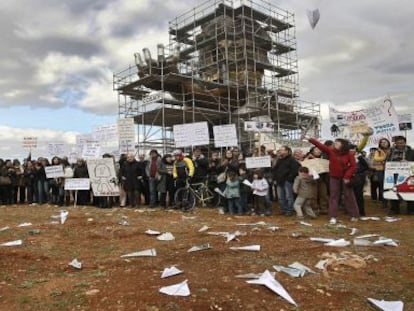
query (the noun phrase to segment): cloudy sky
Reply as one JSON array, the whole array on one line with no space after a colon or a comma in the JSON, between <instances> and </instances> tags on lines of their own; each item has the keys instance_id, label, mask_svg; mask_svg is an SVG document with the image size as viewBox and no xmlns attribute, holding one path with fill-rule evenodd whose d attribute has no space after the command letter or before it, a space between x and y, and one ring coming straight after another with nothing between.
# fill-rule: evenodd
<instances>
[{"instance_id":1,"label":"cloudy sky","mask_svg":"<svg viewBox=\"0 0 414 311\"><path fill-rule=\"evenodd\" d=\"M0 5L1 44L0 54L0 157L20 157L26 153L21 147L24 136L38 136L39 143L59 141L74 143L77 133L90 133L96 126L116 123L117 117L117 96L113 89L112 81L113 73L121 71L134 62L133 53L147 46L155 53L156 43L168 43L168 21L198 5L202 1L190 0L17 0L1 0ZM328 106L350 109L362 108L388 94L392 99L399 114L414 113L414 41L411 36L414 26L414 3L410 0L399 0L397 4L387 0L285 0L275 1L270 3L295 13L297 32L301 99L321 103L323 117L327 118ZM314 31L309 25L306 14L306 9L320 9L321 18ZM413 136L410 132L409 141L414 143Z\"/></svg>"}]
</instances>

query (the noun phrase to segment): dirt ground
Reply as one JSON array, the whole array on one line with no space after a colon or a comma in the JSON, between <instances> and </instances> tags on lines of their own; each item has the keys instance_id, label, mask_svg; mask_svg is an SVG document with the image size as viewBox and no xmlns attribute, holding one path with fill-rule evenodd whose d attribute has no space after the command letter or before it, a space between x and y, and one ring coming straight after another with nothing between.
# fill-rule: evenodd
<instances>
[{"instance_id":1,"label":"dirt ground","mask_svg":"<svg viewBox=\"0 0 414 311\"><path fill-rule=\"evenodd\" d=\"M67 221L63 224L51 224L51 216L59 214L60 208L45 205L41 206L0 206L0 228L10 227L0 232L0 243L21 239L24 245L11 247L0 247L0 310L172 310L375 310L368 302L367 297L388 301L401 300L405 305L404 310L414 310L414 216L402 215L400 221L392 222L369 220L352 223L342 211L339 224L349 227L327 225L327 215L314 220L305 220L313 226L301 225L295 218L277 215L268 217L219 215L216 209L200 208L192 213L143 208L133 209L124 208L100 209L93 207L69 207ZM316 271L299 279L278 271L275 276L299 306L294 306L264 286L251 284L235 275L250 273L275 272L273 265L287 266L296 261ZM342 238L352 242L354 237L350 235L351 227L358 228L356 236L371 233L398 240L400 246L363 246L331 247L311 241L309 237ZM359 263L366 266L358 268L344 265L330 266L325 272L314 267L327 252L337 255L345 251L359 256ZM191 294L187 297L168 296L159 292L161 287L179 283L187 279ZM121 258L120 255L153 248L157 250L156 257ZM174 241L160 241L144 232L148 229L173 233ZM185 273L161 280L161 271L174 265ZM246 233L234 241L226 242L226 238L208 232L236 232ZM261 245L259 252L233 251L230 246ZM369 203L367 215L385 217L386 211ZM187 252L192 246L210 243L211 249L194 252ZM77 270L67 264L76 257L83 264L82 270ZM124 215L130 226L119 225ZM33 225L25 227L16 227L28 221ZM251 223L266 222L248 226L237 225L243 223ZM198 232L205 225L210 227L206 232Z\"/></svg>"}]
</instances>

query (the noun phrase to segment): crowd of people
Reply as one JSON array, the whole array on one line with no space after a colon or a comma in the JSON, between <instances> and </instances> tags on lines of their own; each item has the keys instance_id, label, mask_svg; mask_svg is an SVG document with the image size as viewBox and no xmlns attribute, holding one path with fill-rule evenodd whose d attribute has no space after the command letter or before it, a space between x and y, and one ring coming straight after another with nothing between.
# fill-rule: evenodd
<instances>
[{"instance_id":1,"label":"crowd of people","mask_svg":"<svg viewBox=\"0 0 414 311\"><path fill-rule=\"evenodd\" d=\"M46 158L41 157L36 160L28 158L21 163L18 159L0 159L0 201L3 205L14 204L51 204L59 206L70 205L76 200L77 205L95 205L103 208L115 206L135 208L146 205L152 208L159 206L163 208L180 208L180 202L175 202L175 191L189 183L205 183L223 196L219 209L220 213L269 216L276 213L286 216L295 216L299 219L306 217L314 218L321 214L328 214L330 224L336 224L339 210L343 205L352 222L365 215L365 199L364 191L367 180L370 185L370 199L378 204L378 208L388 208L390 214L400 214L400 200L387 201L383 196L385 162L390 161L414 161L414 153L406 143L405 136L394 137L392 144L386 137L379 141L378 147L370 149L368 156L363 150L369 135L365 135L361 143L357 146L344 139L321 142L313 138L308 139L313 146L307 153L300 149L292 150L287 144L276 150L268 150L262 145L255 155L269 155L271 159L271 167L250 169L246 165L245 156L238 147L224 150L222 155L218 150L204 154L202 148L196 148L186 155L182 149L163 155L153 148L148 155L122 154L117 162L109 153L102 157L113 158L120 191L119 197L97 197L89 190L78 190L75 197L73 191L65 190L65 178L88 178L87 161L80 159L74 164L70 164L66 158L53 157L50 161ZM329 170L315 175L312 168L301 164L305 160L319 158L329 160ZM63 168L64 176L56 178L47 178L45 167L60 164ZM414 202L407 201L407 214L414 214ZM278 206L278 211L274 210L273 205Z\"/></svg>"}]
</instances>

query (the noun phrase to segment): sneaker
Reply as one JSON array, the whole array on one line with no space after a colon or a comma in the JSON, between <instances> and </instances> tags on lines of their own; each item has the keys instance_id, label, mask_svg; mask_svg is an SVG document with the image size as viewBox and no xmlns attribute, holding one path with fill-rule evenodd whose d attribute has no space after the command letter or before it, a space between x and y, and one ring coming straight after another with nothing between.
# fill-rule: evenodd
<instances>
[{"instance_id":1,"label":"sneaker","mask_svg":"<svg viewBox=\"0 0 414 311\"><path fill-rule=\"evenodd\" d=\"M353 217L349 220L352 222L357 222L359 219L360 218L354 217Z\"/></svg>"},{"instance_id":2,"label":"sneaker","mask_svg":"<svg viewBox=\"0 0 414 311\"><path fill-rule=\"evenodd\" d=\"M337 222L336 218L332 218L329 220L329 224L331 225L335 225Z\"/></svg>"}]
</instances>

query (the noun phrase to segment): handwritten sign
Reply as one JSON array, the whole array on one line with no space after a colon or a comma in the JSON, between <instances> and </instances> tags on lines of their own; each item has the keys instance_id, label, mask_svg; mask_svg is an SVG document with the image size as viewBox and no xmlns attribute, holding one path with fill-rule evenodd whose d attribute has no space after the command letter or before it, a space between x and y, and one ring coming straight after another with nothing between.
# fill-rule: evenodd
<instances>
[{"instance_id":1,"label":"handwritten sign","mask_svg":"<svg viewBox=\"0 0 414 311\"><path fill-rule=\"evenodd\" d=\"M316 173L320 174L329 172L329 161L325 159L317 158L313 158L315 159L305 159L305 160L301 162L301 164L303 167L307 167L309 169L313 169Z\"/></svg>"},{"instance_id":2,"label":"handwritten sign","mask_svg":"<svg viewBox=\"0 0 414 311\"><path fill-rule=\"evenodd\" d=\"M194 146L209 145L209 134L207 122L197 122L199 123L184 124L174 125L173 130L175 145L177 148Z\"/></svg>"},{"instance_id":3,"label":"handwritten sign","mask_svg":"<svg viewBox=\"0 0 414 311\"><path fill-rule=\"evenodd\" d=\"M23 140L23 148L31 149L36 148L37 148L37 137L24 137Z\"/></svg>"},{"instance_id":4,"label":"handwritten sign","mask_svg":"<svg viewBox=\"0 0 414 311\"><path fill-rule=\"evenodd\" d=\"M66 143L60 142L52 142L48 143L48 152L49 156L53 157L54 156L61 156L66 155L66 147L67 147Z\"/></svg>"},{"instance_id":5,"label":"handwritten sign","mask_svg":"<svg viewBox=\"0 0 414 311\"><path fill-rule=\"evenodd\" d=\"M96 140L102 142L110 142L117 141L118 137L118 125L116 124L110 124L108 125L104 125L96 126L93 131L92 135L95 141Z\"/></svg>"},{"instance_id":6,"label":"handwritten sign","mask_svg":"<svg viewBox=\"0 0 414 311\"><path fill-rule=\"evenodd\" d=\"M259 157L246 157L246 167L247 169L258 168L262 168L271 167L271 157L269 156L261 156Z\"/></svg>"},{"instance_id":7,"label":"handwritten sign","mask_svg":"<svg viewBox=\"0 0 414 311\"><path fill-rule=\"evenodd\" d=\"M99 158L101 153L101 147L99 142L97 141L87 141L86 144L84 144L82 151L82 158L85 159L90 159Z\"/></svg>"},{"instance_id":8,"label":"handwritten sign","mask_svg":"<svg viewBox=\"0 0 414 311\"><path fill-rule=\"evenodd\" d=\"M237 146L238 143L237 138L237 134L235 124L226 124L228 125L223 125L213 126L214 139L214 143L216 148L224 147Z\"/></svg>"},{"instance_id":9,"label":"handwritten sign","mask_svg":"<svg viewBox=\"0 0 414 311\"><path fill-rule=\"evenodd\" d=\"M65 190L89 190L90 188L90 179L88 178L68 178L66 179L65 180L65 184L64 186Z\"/></svg>"},{"instance_id":10,"label":"handwritten sign","mask_svg":"<svg viewBox=\"0 0 414 311\"><path fill-rule=\"evenodd\" d=\"M407 201L414 201L414 162L404 161L397 162L386 162L385 168L384 179L384 190L383 195L385 199L392 200L398 200L401 198Z\"/></svg>"},{"instance_id":11,"label":"handwritten sign","mask_svg":"<svg viewBox=\"0 0 414 311\"><path fill-rule=\"evenodd\" d=\"M88 159L87 162L88 172L94 196L119 196L119 188L115 170L114 161L110 158L102 158L100 159Z\"/></svg>"},{"instance_id":12,"label":"handwritten sign","mask_svg":"<svg viewBox=\"0 0 414 311\"><path fill-rule=\"evenodd\" d=\"M61 165L54 165L50 166L46 166L45 169L46 177L49 178L55 178L64 177L64 173L63 166Z\"/></svg>"}]
</instances>

